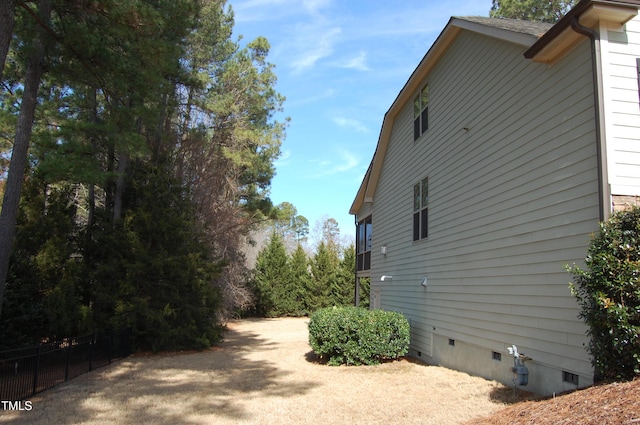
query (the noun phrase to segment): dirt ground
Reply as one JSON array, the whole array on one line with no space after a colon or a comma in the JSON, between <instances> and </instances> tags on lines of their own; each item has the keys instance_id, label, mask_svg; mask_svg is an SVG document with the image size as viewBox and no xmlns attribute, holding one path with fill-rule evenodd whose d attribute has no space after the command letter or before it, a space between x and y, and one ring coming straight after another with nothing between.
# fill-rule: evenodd
<instances>
[{"instance_id":1,"label":"dirt ground","mask_svg":"<svg viewBox=\"0 0 640 425\"><path fill-rule=\"evenodd\" d=\"M506 406L502 401L512 390L497 383L447 369L404 360L387 363L378 366L332 367L319 363L308 346L307 318L243 320L231 323L224 342L218 346L202 352L131 356L30 398L31 410L15 411L0 410L0 424L110 424L371 424L457 424L490 414Z\"/></svg>"},{"instance_id":2,"label":"dirt ground","mask_svg":"<svg viewBox=\"0 0 640 425\"><path fill-rule=\"evenodd\" d=\"M528 401L515 404L486 418L475 419L468 425L572 425L576 424L585 425L631 425L640 423L640 377L633 381L598 385L562 395L558 397L535 401Z\"/></svg>"}]
</instances>

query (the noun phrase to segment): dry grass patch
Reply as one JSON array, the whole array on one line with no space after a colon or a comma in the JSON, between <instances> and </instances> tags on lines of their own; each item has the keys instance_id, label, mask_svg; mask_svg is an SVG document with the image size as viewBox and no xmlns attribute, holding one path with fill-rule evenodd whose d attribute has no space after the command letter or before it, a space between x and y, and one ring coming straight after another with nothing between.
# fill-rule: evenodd
<instances>
[{"instance_id":1,"label":"dry grass patch","mask_svg":"<svg viewBox=\"0 0 640 425\"><path fill-rule=\"evenodd\" d=\"M133 356L88 374L32 398L33 410L26 412L0 412L0 424L178 424L399 424L456 424L489 415L505 407L504 396L512 393L499 383L446 369L404 359L375 366L331 367L317 362L308 344L307 319L274 319L246 320L231 323L225 342L216 347L202 352L168 354L153 356Z\"/></svg>"}]
</instances>

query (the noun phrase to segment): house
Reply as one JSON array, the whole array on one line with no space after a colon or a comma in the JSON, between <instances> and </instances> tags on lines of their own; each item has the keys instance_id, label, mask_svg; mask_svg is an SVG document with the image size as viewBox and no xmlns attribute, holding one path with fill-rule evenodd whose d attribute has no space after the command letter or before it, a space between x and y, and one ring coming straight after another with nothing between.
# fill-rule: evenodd
<instances>
[{"instance_id":1,"label":"house","mask_svg":"<svg viewBox=\"0 0 640 425\"><path fill-rule=\"evenodd\" d=\"M384 117L375 153L350 210L357 222L357 282L370 278L371 307L403 312L412 324L410 354L427 362L512 384L514 359L507 350L513 345L528 358L528 390L545 395L591 385L595 377L586 346L586 325L578 318L579 306L569 290L571 279L564 266L583 263L591 236L614 209L636 202L640 193L640 0L582 0L556 25L501 19L470 17L452 18L409 78Z\"/></svg>"}]
</instances>

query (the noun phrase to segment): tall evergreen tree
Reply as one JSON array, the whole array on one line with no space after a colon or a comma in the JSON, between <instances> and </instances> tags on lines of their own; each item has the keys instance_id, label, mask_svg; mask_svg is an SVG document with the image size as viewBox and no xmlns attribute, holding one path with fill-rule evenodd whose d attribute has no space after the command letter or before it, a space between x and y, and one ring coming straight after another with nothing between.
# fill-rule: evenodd
<instances>
[{"instance_id":1,"label":"tall evergreen tree","mask_svg":"<svg viewBox=\"0 0 640 425\"><path fill-rule=\"evenodd\" d=\"M302 316L305 312L305 300L307 295L305 290L309 285L310 278L308 257L302 246L298 244L295 251L291 255L289 259L289 264L290 276L288 284L289 299L287 315L296 316Z\"/></svg>"},{"instance_id":2,"label":"tall evergreen tree","mask_svg":"<svg viewBox=\"0 0 640 425\"><path fill-rule=\"evenodd\" d=\"M180 0L169 2L116 1L76 2L53 0L50 25L17 7L12 59L4 69L0 122L2 132L18 121L18 106L26 104L15 97L26 87L29 52L36 52L37 33L46 31L49 56L37 89L39 103L32 140L24 167L27 178L39 182L35 194L22 201L22 209L34 215L22 222L17 240L24 241L36 227L29 224L59 219L57 237L72 244L52 243L52 237L32 246L30 258L57 258L51 262L13 261L10 285L11 301L33 299L32 304L20 311L40 320L39 331L55 336L90 327L97 330L120 326L132 326L142 347L156 349L206 345L213 340L222 314L252 301L248 289L242 287L248 276L239 242L271 207L267 193L285 126L272 118L284 99L274 91L275 75L267 59L269 44L261 38L243 48L231 40L233 15L222 0ZM35 277L43 275L39 270L47 270L47 295L21 284L28 268ZM68 214L52 214L52 205L68 205ZM2 317L2 327L17 323L13 317ZM63 305L70 306L68 317L59 316ZM46 330L53 321L61 326ZM223 295L225 308L218 302Z\"/></svg>"},{"instance_id":3,"label":"tall evergreen tree","mask_svg":"<svg viewBox=\"0 0 640 425\"><path fill-rule=\"evenodd\" d=\"M179 174L188 187L202 225L208 234L214 257L227 264L217 283L225 298L224 309L228 312L248 307L250 289L244 283L248 274L242 249L244 238L255 225L264 219L272 207L268 194L270 182L274 174L273 162L279 155L280 142L284 135L285 125L274 120L273 115L279 111L284 100L273 88L276 78L272 65L267 60L269 45L265 38L258 38L243 48L228 39L233 23L233 13L223 11L224 2L217 0L203 0L199 18L202 34L195 35L190 43L186 63L191 79L200 83L179 91L182 107L178 114L184 127L180 129L176 166Z\"/></svg>"},{"instance_id":4,"label":"tall evergreen tree","mask_svg":"<svg viewBox=\"0 0 640 425\"><path fill-rule=\"evenodd\" d=\"M270 317L279 316L283 314L284 307L290 294L286 294L287 282L290 278L287 256L282 237L277 233L273 232L271 236L269 242L265 247L258 255L255 271L255 282L257 294L257 298L258 314Z\"/></svg>"},{"instance_id":5,"label":"tall evergreen tree","mask_svg":"<svg viewBox=\"0 0 640 425\"><path fill-rule=\"evenodd\" d=\"M316 311L317 309L329 306L333 303L332 295L334 295L332 288L337 280L337 275L339 260L336 252L327 244L323 241L321 241L311 262L311 277L307 291L306 308L310 313Z\"/></svg>"},{"instance_id":6,"label":"tall evergreen tree","mask_svg":"<svg viewBox=\"0 0 640 425\"><path fill-rule=\"evenodd\" d=\"M3 72L6 59L9 49L13 33L15 22L15 11L17 4L17 0L5 0L0 3L0 81L2 81Z\"/></svg>"},{"instance_id":7,"label":"tall evergreen tree","mask_svg":"<svg viewBox=\"0 0 640 425\"><path fill-rule=\"evenodd\" d=\"M119 283L120 298L116 305L115 327L129 326L135 331L138 347L155 350L197 348L206 348L217 340L219 331L216 314L221 300L218 293L210 283L219 271L214 263L209 261L204 235L197 224L191 203L184 196L183 190L166 170L156 169L151 174L141 167L137 171L142 175L125 195L125 234L127 238L128 255L122 261L128 276Z\"/></svg>"},{"instance_id":8,"label":"tall evergreen tree","mask_svg":"<svg viewBox=\"0 0 640 425\"><path fill-rule=\"evenodd\" d=\"M354 243L348 246L343 248L342 254L342 258L340 259L337 278L332 289L332 297L336 305L353 305L355 301L355 263L356 257Z\"/></svg>"},{"instance_id":9,"label":"tall evergreen tree","mask_svg":"<svg viewBox=\"0 0 640 425\"><path fill-rule=\"evenodd\" d=\"M23 192L22 205L17 222L16 240L9 272L9 282L0 329L0 347L7 348L32 344L44 340L78 334L87 330L83 319L80 299L82 295L78 290L78 284L80 277L78 268L79 264L72 256L77 250L77 227L75 221L75 207L67 201L73 188L69 186L49 187L42 180L36 176L26 181Z\"/></svg>"},{"instance_id":10,"label":"tall evergreen tree","mask_svg":"<svg viewBox=\"0 0 640 425\"><path fill-rule=\"evenodd\" d=\"M285 241L285 245L290 248L306 241L306 237L309 232L309 224L307 219L303 216L298 214L297 208L292 204L288 202L284 202L275 206L271 215L275 218L272 219L274 227L282 236Z\"/></svg>"},{"instance_id":11,"label":"tall evergreen tree","mask_svg":"<svg viewBox=\"0 0 640 425\"><path fill-rule=\"evenodd\" d=\"M50 36L47 32L51 19L52 0L39 0L37 13L38 23L32 23L31 29L34 34L28 43L30 47L23 84L23 93L16 128L9 169L3 195L2 209L0 211L0 318L2 314L2 308L11 252L13 245L20 198L23 181L27 165L28 150L32 133L38 92L45 65L47 50L50 44Z\"/></svg>"}]
</instances>

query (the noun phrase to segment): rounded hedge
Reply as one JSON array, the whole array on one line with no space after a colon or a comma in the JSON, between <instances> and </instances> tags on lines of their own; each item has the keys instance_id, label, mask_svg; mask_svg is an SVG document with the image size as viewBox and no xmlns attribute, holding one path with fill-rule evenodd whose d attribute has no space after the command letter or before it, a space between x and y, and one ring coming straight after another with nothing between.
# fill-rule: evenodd
<instances>
[{"instance_id":1,"label":"rounded hedge","mask_svg":"<svg viewBox=\"0 0 640 425\"><path fill-rule=\"evenodd\" d=\"M359 365L363 364L372 365L388 359L396 359L405 355L408 351L410 339L410 328L407 319L401 314L396 312L380 310L369 310L357 307L332 307L318 310L310 316L309 327L309 342L314 352L321 358L327 359L329 365Z\"/></svg>"},{"instance_id":2,"label":"rounded hedge","mask_svg":"<svg viewBox=\"0 0 640 425\"><path fill-rule=\"evenodd\" d=\"M587 348L592 357L596 380L630 380L640 375L640 208L634 208L613 214L609 220L601 224L600 230L591 241L585 261L586 269L582 269L577 266L567 267L574 280L571 289L581 307L580 316L588 326L589 344Z\"/></svg>"}]
</instances>

